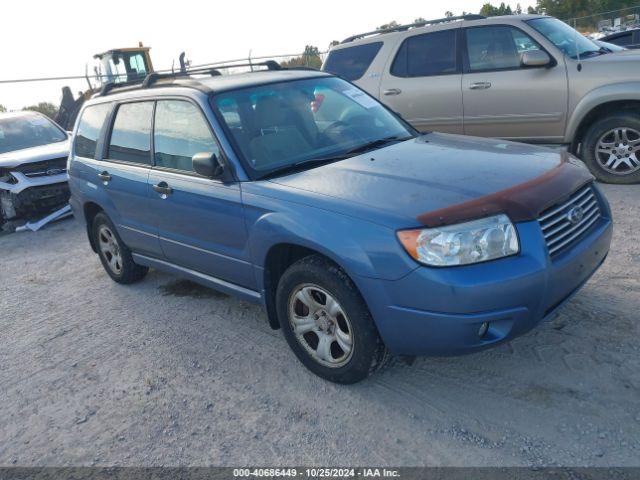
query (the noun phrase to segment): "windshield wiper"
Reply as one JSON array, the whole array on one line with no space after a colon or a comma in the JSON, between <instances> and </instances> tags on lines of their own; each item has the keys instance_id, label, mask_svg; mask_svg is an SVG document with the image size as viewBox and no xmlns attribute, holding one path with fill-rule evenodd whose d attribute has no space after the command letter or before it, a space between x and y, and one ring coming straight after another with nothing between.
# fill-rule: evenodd
<instances>
[{"instance_id":1,"label":"windshield wiper","mask_svg":"<svg viewBox=\"0 0 640 480\"><path fill-rule=\"evenodd\" d=\"M608 53L608 50L604 49L605 48L601 48L598 50L592 50L586 51L580 54L580 58L585 58L597 55L602 55Z\"/></svg>"},{"instance_id":2,"label":"windshield wiper","mask_svg":"<svg viewBox=\"0 0 640 480\"><path fill-rule=\"evenodd\" d=\"M387 145L387 144L395 142L399 142L407 140L414 137L410 135L402 137L397 135L393 135L395 136L391 136L371 141L347 151L346 154L354 154L363 153L370 150Z\"/></svg>"},{"instance_id":3,"label":"windshield wiper","mask_svg":"<svg viewBox=\"0 0 640 480\"><path fill-rule=\"evenodd\" d=\"M263 175L260 179L266 179L287 174L333 162L346 159L369 150L386 145L393 142L400 142L415 137L412 135L401 137L396 135L372 141L351 149L339 155L315 158L301 161L275 169Z\"/></svg>"},{"instance_id":4,"label":"windshield wiper","mask_svg":"<svg viewBox=\"0 0 640 480\"><path fill-rule=\"evenodd\" d=\"M339 155L327 157L323 157L300 161L292 164L277 168L260 177L260 179L267 179L299 171L329 163L330 163L348 158L353 155L343 154L345 155Z\"/></svg>"}]
</instances>

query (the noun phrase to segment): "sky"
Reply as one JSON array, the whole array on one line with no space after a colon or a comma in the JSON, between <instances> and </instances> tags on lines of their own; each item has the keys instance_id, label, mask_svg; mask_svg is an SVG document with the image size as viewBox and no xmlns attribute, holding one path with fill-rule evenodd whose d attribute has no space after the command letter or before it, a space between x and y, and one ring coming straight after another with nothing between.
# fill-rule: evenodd
<instances>
[{"instance_id":1,"label":"sky","mask_svg":"<svg viewBox=\"0 0 640 480\"><path fill-rule=\"evenodd\" d=\"M177 66L179 53L186 50L187 58L197 64L252 56L301 53L306 45L316 45L323 52L332 40L341 40L353 34L370 30L393 20L409 24L416 18L441 18L448 9L457 15L466 12L477 13L486 0L450 0L446 2L417 0L379 1L316 0L226 1L181 0L177 2L159 1L111 0L105 3L76 0L23 0L19 2L4 2L0 19L0 43L2 54L0 80L24 78L84 75L86 64L91 62L94 54L114 48L137 46L139 41L150 47L155 69L170 68L173 61ZM84 80L9 84L0 83L0 103L12 110L43 101L59 104L62 86L69 85L74 93L87 88ZM523 9L535 2L521 1Z\"/></svg>"}]
</instances>

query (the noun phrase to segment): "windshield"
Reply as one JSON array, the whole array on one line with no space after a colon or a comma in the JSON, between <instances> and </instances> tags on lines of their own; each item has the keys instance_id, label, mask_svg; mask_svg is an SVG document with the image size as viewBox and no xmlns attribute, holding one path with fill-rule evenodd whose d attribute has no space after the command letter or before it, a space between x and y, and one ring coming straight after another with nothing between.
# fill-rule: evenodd
<instances>
[{"instance_id":1,"label":"windshield","mask_svg":"<svg viewBox=\"0 0 640 480\"><path fill-rule=\"evenodd\" d=\"M251 178L261 178L305 163L309 166L323 162L333 161L393 142L410 138L415 133L373 98L348 82L334 77L322 77L310 79L284 82L240 89L215 95L212 100L213 106L237 146L237 153L241 155Z\"/></svg>"},{"instance_id":2,"label":"windshield","mask_svg":"<svg viewBox=\"0 0 640 480\"><path fill-rule=\"evenodd\" d=\"M7 118L0 118L0 154L12 151L44 145L63 141L67 139L67 134L45 117L37 114L28 114L21 116L14 116Z\"/></svg>"},{"instance_id":3,"label":"windshield","mask_svg":"<svg viewBox=\"0 0 640 480\"><path fill-rule=\"evenodd\" d=\"M542 34L566 55L575 60L579 56L588 56L597 53L602 53L600 47L565 23L555 18L548 17L529 20L529 25Z\"/></svg>"}]
</instances>

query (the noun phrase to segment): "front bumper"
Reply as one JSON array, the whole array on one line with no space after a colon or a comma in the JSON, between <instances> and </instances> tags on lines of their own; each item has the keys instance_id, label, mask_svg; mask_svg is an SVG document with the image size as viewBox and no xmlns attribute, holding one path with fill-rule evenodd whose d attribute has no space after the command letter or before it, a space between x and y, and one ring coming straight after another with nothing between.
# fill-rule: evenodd
<instances>
[{"instance_id":1,"label":"front bumper","mask_svg":"<svg viewBox=\"0 0 640 480\"><path fill-rule=\"evenodd\" d=\"M522 249L519 255L481 264L449 268L434 268L420 267L398 281L388 281L359 277L356 281L371 311L382 339L393 353L408 355L456 355L481 350L524 334L553 312L578 291L603 262L609 250L612 233L612 223L609 215L602 217L582 240L553 259L549 258L538 222L534 221L516 224ZM488 332L480 337L478 333L483 322L489 322Z\"/></svg>"},{"instance_id":2,"label":"front bumper","mask_svg":"<svg viewBox=\"0 0 640 480\"><path fill-rule=\"evenodd\" d=\"M22 219L32 220L37 219L63 206L68 202L70 194L68 184L68 177L67 173L30 178L19 172L10 172L16 181L12 183L0 181L0 217L5 220Z\"/></svg>"}]
</instances>

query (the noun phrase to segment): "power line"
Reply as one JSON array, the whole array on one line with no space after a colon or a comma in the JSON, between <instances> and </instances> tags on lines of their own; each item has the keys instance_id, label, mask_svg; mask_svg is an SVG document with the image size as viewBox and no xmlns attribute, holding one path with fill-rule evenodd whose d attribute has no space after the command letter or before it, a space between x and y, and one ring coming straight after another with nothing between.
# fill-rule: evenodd
<instances>
[{"instance_id":1,"label":"power line","mask_svg":"<svg viewBox=\"0 0 640 480\"><path fill-rule=\"evenodd\" d=\"M68 75L70 76L45 77L0 80L0 84L37 82L46 81L78 80L95 79L110 78L106 75ZM238 62L242 62L272 58L283 58L303 56L304 52L303 53L280 55L272 55L253 57L246 57L237 59L220 61L196 65L189 65L190 69L213 67L219 65ZM156 70L157 73L169 73L174 69L164 69L162 70ZM327 52L318 52L319 56Z\"/></svg>"},{"instance_id":2,"label":"power line","mask_svg":"<svg viewBox=\"0 0 640 480\"><path fill-rule=\"evenodd\" d=\"M30 78L18 79L0 80L0 84L13 83L25 83L29 82L50 81L73 80L84 80L87 78L93 79L102 78L106 78L106 76L98 76L94 75L92 76L68 76L52 77Z\"/></svg>"}]
</instances>

